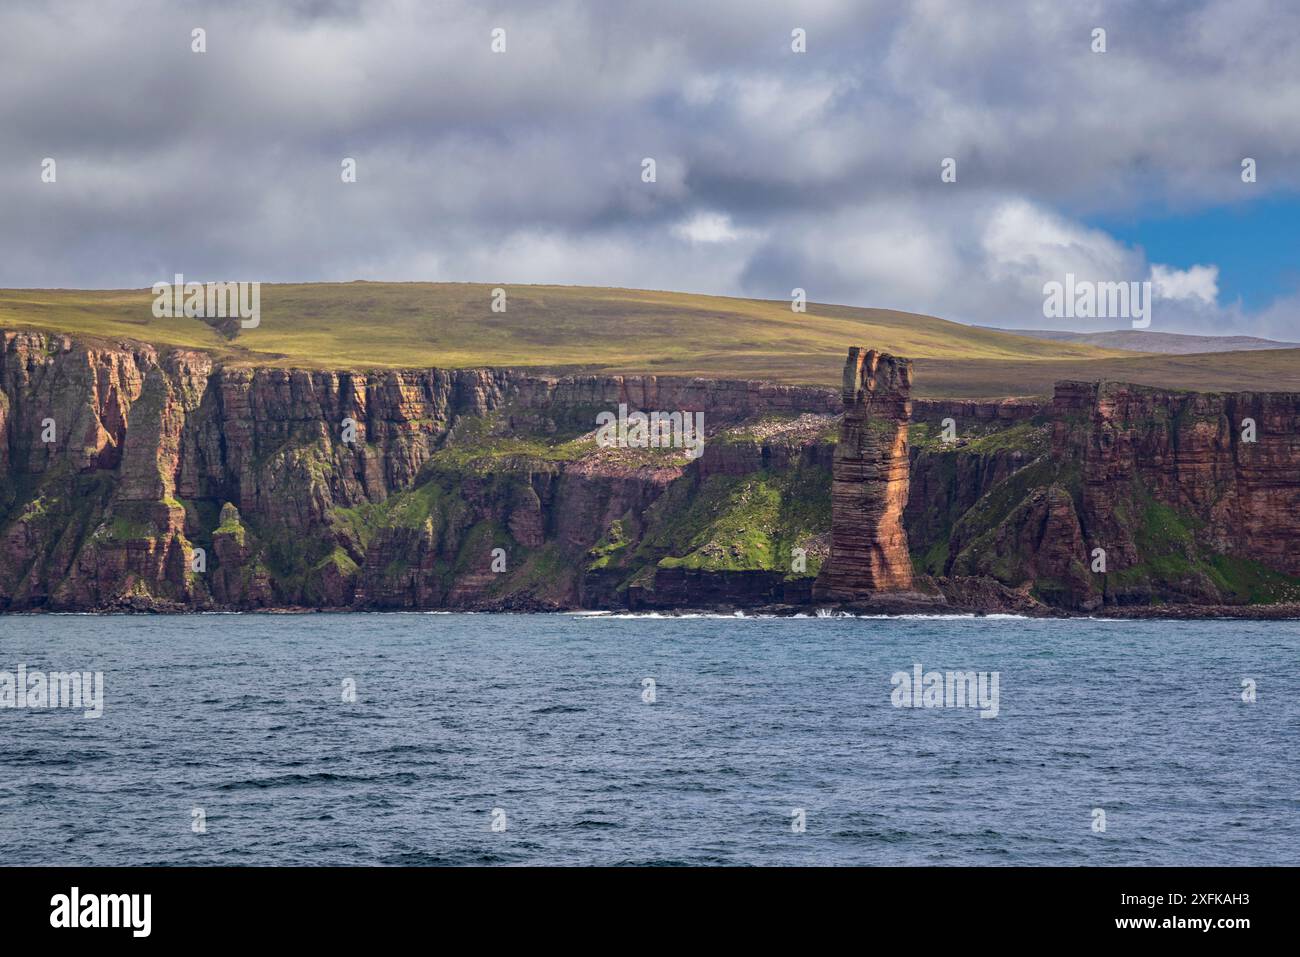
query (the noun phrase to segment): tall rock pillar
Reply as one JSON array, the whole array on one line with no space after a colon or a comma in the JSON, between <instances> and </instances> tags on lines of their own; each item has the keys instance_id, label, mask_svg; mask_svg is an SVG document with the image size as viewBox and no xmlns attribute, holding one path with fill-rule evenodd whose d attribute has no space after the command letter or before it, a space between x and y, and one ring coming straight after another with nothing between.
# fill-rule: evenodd
<instances>
[{"instance_id":1,"label":"tall rock pillar","mask_svg":"<svg viewBox=\"0 0 1300 957\"><path fill-rule=\"evenodd\" d=\"M843 376L844 416L833 462L831 555L813 587L815 600L850 601L867 598L874 592L908 590L912 585L912 566L902 517L909 490L908 426L911 413L910 391L912 376L911 361L859 347L850 348Z\"/></svg>"}]
</instances>

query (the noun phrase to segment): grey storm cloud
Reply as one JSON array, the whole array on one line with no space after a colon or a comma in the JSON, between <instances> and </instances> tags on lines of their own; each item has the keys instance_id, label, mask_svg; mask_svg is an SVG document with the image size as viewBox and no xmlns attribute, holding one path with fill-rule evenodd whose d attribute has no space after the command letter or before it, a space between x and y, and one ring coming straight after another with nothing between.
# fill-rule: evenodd
<instances>
[{"instance_id":1,"label":"grey storm cloud","mask_svg":"<svg viewBox=\"0 0 1300 957\"><path fill-rule=\"evenodd\" d=\"M460 2L24 2L0 10L0 286L140 287L172 275L287 281L371 279L586 283L783 298L799 285L812 299L899 308L1000 325L1041 326L1042 280L1064 270L1114 279L1146 279L1160 264L1081 223L1087 217L1151 208L1185 210L1242 199L1241 157L1258 160L1255 201L1300 190L1300 7L1282 0L1161 3L758 2ZM1296 324L1297 300L1280 300L1254 316L1219 302L1205 273L1168 282L1171 326L1279 333ZM940 183L939 162L957 159L958 183ZM57 160L57 184L40 182L42 158ZM358 182L340 182L342 158L356 158ZM1092 28L1107 29L1107 53L1090 50ZM642 158L657 160L657 183L641 182ZM807 31L807 53L791 52L791 29ZM191 52L192 29L206 30L207 53ZM506 30L506 53L491 52L490 32Z\"/></svg>"}]
</instances>

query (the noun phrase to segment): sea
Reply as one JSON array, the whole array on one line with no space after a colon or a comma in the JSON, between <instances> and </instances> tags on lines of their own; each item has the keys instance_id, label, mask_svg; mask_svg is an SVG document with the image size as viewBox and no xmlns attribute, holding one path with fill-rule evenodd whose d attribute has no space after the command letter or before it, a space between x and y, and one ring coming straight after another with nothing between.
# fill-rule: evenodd
<instances>
[{"instance_id":1,"label":"sea","mask_svg":"<svg viewBox=\"0 0 1300 957\"><path fill-rule=\"evenodd\" d=\"M1044 620L1009 617L803 617L377 613L373 614L31 615L0 617L0 846L9 865L1292 865L1300 862L1300 622ZM20 700L18 668L25 672L102 674L102 713Z\"/></svg>"}]
</instances>

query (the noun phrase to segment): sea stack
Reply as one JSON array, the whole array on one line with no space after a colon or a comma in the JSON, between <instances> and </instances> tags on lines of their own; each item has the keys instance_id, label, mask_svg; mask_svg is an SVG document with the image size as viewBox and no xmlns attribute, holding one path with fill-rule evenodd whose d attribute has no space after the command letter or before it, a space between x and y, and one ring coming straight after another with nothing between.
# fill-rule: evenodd
<instances>
[{"instance_id":1,"label":"sea stack","mask_svg":"<svg viewBox=\"0 0 1300 957\"><path fill-rule=\"evenodd\" d=\"M849 602L868 598L882 591L906 591L912 587L912 566L902 517L909 490L908 424L911 414L910 391L912 376L911 361L861 347L851 347L845 366L842 391L844 414L833 462L831 555L814 585L814 599Z\"/></svg>"}]
</instances>

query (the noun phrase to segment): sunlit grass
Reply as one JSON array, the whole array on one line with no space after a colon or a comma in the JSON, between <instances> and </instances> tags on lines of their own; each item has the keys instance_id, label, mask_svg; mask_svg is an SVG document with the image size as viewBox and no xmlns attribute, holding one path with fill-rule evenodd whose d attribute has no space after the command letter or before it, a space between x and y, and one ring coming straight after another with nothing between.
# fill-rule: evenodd
<instances>
[{"instance_id":1,"label":"sunlit grass","mask_svg":"<svg viewBox=\"0 0 1300 957\"><path fill-rule=\"evenodd\" d=\"M260 324L229 339L197 319L154 319L150 290L0 290L0 329L43 329L108 340L132 339L211 351L227 362L312 368L523 367L555 372L646 373L768 379L785 383L837 384L848 345L863 344L917 360L916 394L969 396L1045 394L1061 378L1128 378L1157 385L1225 389L1300 389L1300 350L1203 356L1140 355L1086 345L1027 338L904 312L809 303L806 313L793 313L787 301L751 300L656 291L556 286L507 286L506 312L492 312L492 286L479 284L360 283L263 285Z\"/></svg>"}]
</instances>

